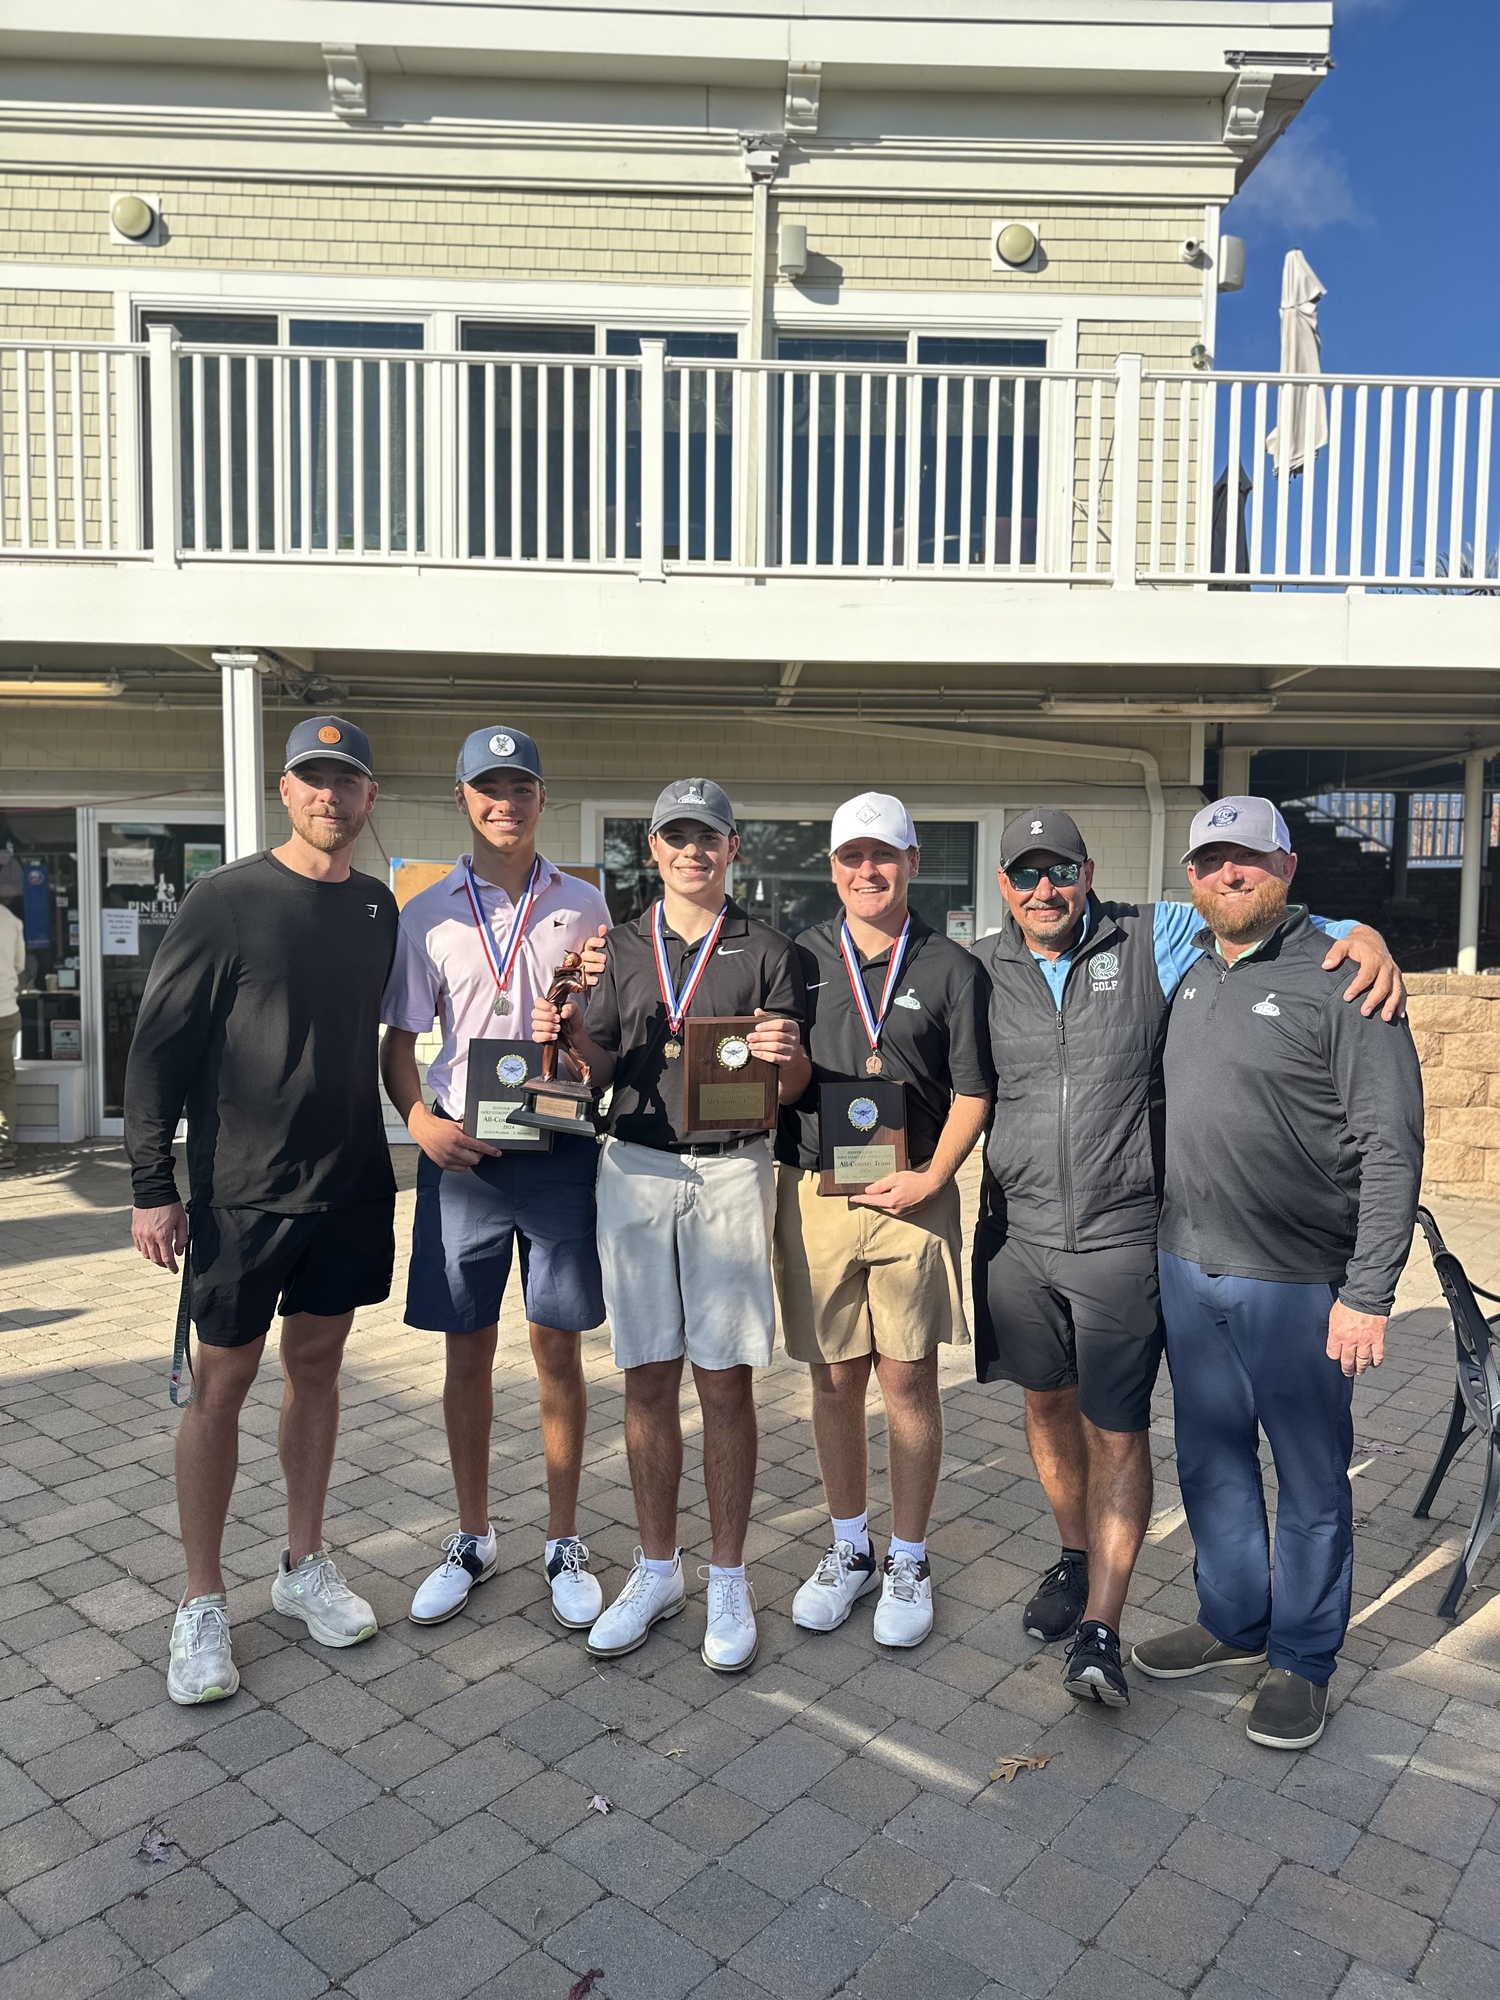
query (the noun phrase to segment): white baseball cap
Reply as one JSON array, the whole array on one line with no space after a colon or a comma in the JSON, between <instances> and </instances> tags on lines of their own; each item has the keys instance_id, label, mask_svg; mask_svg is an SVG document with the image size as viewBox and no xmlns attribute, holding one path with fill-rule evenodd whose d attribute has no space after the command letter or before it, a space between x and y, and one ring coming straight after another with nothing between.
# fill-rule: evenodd
<instances>
[{"instance_id":1,"label":"white baseball cap","mask_svg":"<svg viewBox=\"0 0 1500 2000\"><path fill-rule=\"evenodd\" d=\"M1263 797L1234 794L1202 808L1192 821L1187 850L1181 858L1186 865L1199 848L1218 843L1234 844L1253 852L1292 852L1290 835L1284 818L1272 801Z\"/></svg>"},{"instance_id":2,"label":"white baseball cap","mask_svg":"<svg viewBox=\"0 0 1500 2000\"><path fill-rule=\"evenodd\" d=\"M870 791L843 803L834 814L831 830L830 853L836 853L841 846L853 840L868 839L879 841L901 850L917 848L920 844L912 819L902 801L893 796Z\"/></svg>"}]
</instances>

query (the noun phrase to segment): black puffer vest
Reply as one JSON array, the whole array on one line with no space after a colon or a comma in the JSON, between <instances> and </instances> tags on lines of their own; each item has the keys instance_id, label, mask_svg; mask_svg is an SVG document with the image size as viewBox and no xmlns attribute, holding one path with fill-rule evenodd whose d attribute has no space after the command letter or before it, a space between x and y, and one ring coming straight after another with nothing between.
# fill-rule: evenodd
<instances>
[{"instance_id":1,"label":"black puffer vest","mask_svg":"<svg viewBox=\"0 0 1500 2000\"><path fill-rule=\"evenodd\" d=\"M1168 1011L1155 961L1153 907L1098 902L1091 895L1088 939L1070 967L1060 1011L1017 925L975 947L992 985L988 1019L998 1080L995 1111L986 1145L983 1226L1017 1235L1038 1246L1078 1252L1154 1241L1160 1197L1163 1123L1161 1063Z\"/></svg>"}]
</instances>

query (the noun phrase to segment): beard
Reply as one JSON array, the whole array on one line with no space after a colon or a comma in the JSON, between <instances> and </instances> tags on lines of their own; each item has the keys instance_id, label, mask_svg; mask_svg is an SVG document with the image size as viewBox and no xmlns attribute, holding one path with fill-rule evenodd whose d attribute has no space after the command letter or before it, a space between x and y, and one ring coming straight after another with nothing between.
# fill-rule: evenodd
<instances>
[{"instance_id":1,"label":"beard","mask_svg":"<svg viewBox=\"0 0 1500 2000\"><path fill-rule=\"evenodd\" d=\"M1228 892L1194 883L1191 893L1193 906L1217 936L1231 944L1250 941L1274 928L1284 915L1288 900L1288 885L1278 878L1268 878L1251 890Z\"/></svg>"},{"instance_id":2,"label":"beard","mask_svg":"<svg viewBox=\"0 0 1500 2000\"><path fill-rule=\"evenodd\" d=\"M336 853L353 845L364 827L368 813L334 817L308 812L290 815L295 832L309 845L324 853Z\"/></svg>"},{"instance_id":3,"label":"beard","mask_svg":"<svg viewBox=\"0 0 1500 2000\"><path fill-rule=\"evenodd\" d=\"M1054 949L1064 942L1070 931L1082 924L1083 911L1071 912L1064 905L1036 910L1026 910L1016 914L1016 920L1023 934L1037 948Z\"/></svg>"}]
</instances>

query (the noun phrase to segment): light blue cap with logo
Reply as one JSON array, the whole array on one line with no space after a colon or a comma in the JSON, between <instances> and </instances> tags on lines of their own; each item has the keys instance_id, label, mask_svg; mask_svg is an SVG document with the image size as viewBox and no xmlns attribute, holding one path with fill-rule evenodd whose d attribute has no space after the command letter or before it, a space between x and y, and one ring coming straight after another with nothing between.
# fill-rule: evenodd
<instances>
[{"instance_id":1,"label":"light blue cap with logo","mask_svg":"<svg viewBox=\"0 0 1500 2000\"><path fill-rule=\"evenodd\" d=\"M1262 797L1235 794L1201 808L1191 823L1189 844L1181 859L1186 865L1198 849L1215 844L1231 844L1256 853L1292 852L1290 835L1284 817L1271 800Z\"/></svg>"}]
</instances>

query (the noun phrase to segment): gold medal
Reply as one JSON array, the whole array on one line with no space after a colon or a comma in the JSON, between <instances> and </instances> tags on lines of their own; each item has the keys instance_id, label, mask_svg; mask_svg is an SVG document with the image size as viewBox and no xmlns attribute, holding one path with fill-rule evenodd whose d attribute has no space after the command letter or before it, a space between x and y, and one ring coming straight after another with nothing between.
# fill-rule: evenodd
<instances>
[{"instance_id":1,"label":"gold medal","mask_svg":"<svg viewBox=\"0 0 1500 2000\"><path fill-rule=\"evenodd\" d=\"M667 1040L664 1045L663 1054L669 1060L675 1061L681 1057L683 1046L681 1042L674 1037Z\"/></svg>"},{"instance_id":2,"label":"gold medal","mask_svg":"<svg viewBox=\"0 0 1500 2000\"><path fill-rule=\"evenodd\" d=\"M865 1069L867 1074L874 1076L880 1075L883 1070L883 1062L879 1053L873 1053L865 1060Z\"/></svg>"}]
</instances>

